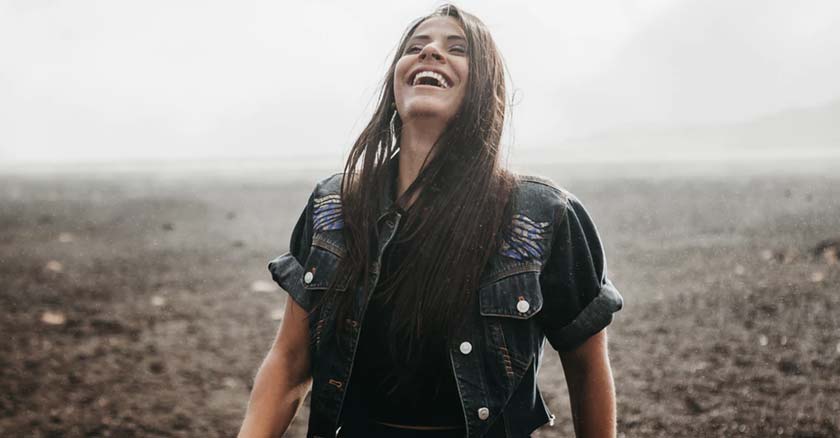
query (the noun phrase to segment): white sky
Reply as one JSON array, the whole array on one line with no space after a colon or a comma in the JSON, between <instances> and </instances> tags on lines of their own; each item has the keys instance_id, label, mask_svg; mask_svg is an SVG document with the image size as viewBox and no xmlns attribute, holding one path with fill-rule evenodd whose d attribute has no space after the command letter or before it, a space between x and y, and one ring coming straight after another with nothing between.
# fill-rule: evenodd
<instances>
[{"instance_id":1,"label":"white sky","mask_svg":"<svg viewBox=\"0 0 840 438\"><path fill-rule=\"evenodd\" d=\"M400 34L412 19L431 11L439 1L396 2L392 1L169 1L0 0L0 161L93 161L121 159L165 159L308 155L343 156L363 126L375 100L375 93ZM457 4L485 20L502 51L518 93L510 135L505 138L521 149L550 146L567 138L615 128L652 124L708 123L740 120L786 108L816 105L840 96L840 1L705 0L635 0L513 2L469 0Z\"/></svg>"}]
</instances>

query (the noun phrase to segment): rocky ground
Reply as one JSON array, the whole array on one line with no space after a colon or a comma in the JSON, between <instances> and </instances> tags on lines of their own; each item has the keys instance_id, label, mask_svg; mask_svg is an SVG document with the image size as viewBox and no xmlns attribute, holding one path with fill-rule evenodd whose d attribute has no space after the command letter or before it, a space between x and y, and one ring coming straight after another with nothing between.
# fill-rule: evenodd
<instances>
[{"instance_id":1,"label":"rocky ground","mask_svg":"<svg viewBox=\"0 0 840 438\"><path fill-rule=\"evenodd\" d=\"M310 192L315 179L261 178L156 177L136 172L127 175L0 175L0 436L117 436L234 436L241 420L254 373L275 334L285 297L271 282L265 266L270 258L286 250L290 230ZM840 239L840 177L835 173L770 173L648 177L642 175L566 178L558 170L543 171L582 198L604 237L611 277L627 301L608 332L617 391L620 435L627 437L840 437L840 266L832 239ZM564 379L557 355L548 346L540 378L543 394L559 422L534 434L540 437L573 436ZM304 408L287 436L303 437L307 412Z\"/></svg>"}]
</instances>

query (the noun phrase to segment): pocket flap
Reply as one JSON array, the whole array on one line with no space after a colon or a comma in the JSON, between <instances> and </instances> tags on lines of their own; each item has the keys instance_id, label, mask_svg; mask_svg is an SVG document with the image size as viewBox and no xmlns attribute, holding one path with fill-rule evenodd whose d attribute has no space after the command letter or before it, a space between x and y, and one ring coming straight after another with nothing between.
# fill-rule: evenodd
<instances>
[{"instance_id":1,"label":"pocket flap","mask_svg":"<svg viewBox=\"0 0 840 438\"><path fill-rule=\"evenodd\" d=\"M479 288L480 313L484 316L495 316L522 319L528 319L542 309L543 299L540 288L539 271L526 271L503 277Z\"/></svg>"},{"instance_id":2,"label":"pocket flap","mask_svg":"<svg viewBox=\"0 0 840 438\"><path fill-rule=\"evenodd\" d=\"M302 276L303 286L306 290L324 290L328 288L332 279L337 274L340 257L332 252L317 246L313 245L304 267L304 271ZM350 275L344 275L336 282L336 290L343 291L347 289Z\"/></svg>"}]
</instances>

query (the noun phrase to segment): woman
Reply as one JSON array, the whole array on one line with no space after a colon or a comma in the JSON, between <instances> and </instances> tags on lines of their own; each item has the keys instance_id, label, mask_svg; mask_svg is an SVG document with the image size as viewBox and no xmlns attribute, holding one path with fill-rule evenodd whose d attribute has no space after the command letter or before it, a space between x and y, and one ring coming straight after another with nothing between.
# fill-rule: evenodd
<instances>
[{"instance_id":1,"label":"woman","mask_svg":"<svg viewBox=\"0 0 840 438\"><path fill-rule=\"evenodd\" d=\"M390 437L523 437L552 419L535 383L545 338L560 354L570 391L575 428L579 437L610 437L615 435L615 401L604 330L623 301L606 276L604 255L596 229L578 199L544 179L513 174L500 167L498 152L505 112L505 88L502 61L486 27L477 18L453 6L444 6L408 27L385 79L376 113L351 150L344 172L318 182L292 233L290 252L269 263L272 276L291 296L276 340L257 374L240 437L281 436L312 386L309 437Z\"/></svg>"}]
</instances>

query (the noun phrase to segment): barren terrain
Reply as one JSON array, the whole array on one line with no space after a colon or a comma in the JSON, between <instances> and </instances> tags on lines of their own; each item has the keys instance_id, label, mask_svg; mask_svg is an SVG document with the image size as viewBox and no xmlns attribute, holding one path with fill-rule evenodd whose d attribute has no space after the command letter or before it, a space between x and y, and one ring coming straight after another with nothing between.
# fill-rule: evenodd
<instances>
[{"instance_id":1,"label":"barren terrain","mask_svg":"<svg viewBox=\"0 0 840 438\"><path fill-rule=\"evenodd\" d=\"M266 261L286 250L290 231L317 178L327 176L247 178L157 175L136 173L0 175L0 437L100 437L234 436L243 415L253 375L273 338L286 296L270 282ZM619 430L623 437L840 437L840 265L831 243L817 249L821 241L840 238L840 174L829 172L723 172L711 176L674 174L652 178L636 174L566 178L561 170L547 169L541 173L563 184L585 202L604 239L611 277L627 302L608 331L618 398ZM559 422L536 432L535 437L573 436L564 378L556 355L547 344L540 378L543 394ZM303 437L308 411L302 410L287 437Z\"/></svg>"}]
</instances>

